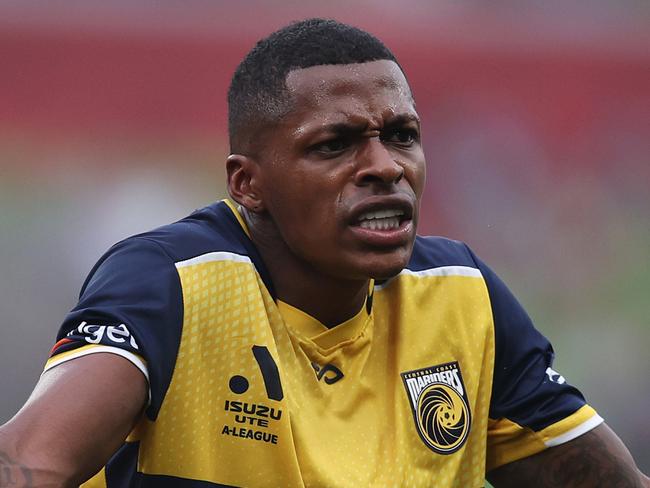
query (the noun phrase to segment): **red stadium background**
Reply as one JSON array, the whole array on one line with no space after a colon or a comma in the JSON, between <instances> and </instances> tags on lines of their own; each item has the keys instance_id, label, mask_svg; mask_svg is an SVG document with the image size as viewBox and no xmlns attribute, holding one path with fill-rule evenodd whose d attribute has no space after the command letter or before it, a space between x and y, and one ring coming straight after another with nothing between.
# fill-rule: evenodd
<instances>
[{"instance_id":1,"label":"red stadium background","mask_svg":"<svg viewBox=\"0 0 650 488\"><path fill-rule=\"evenodd\" d=\"M109 245L126 236L179 217L224 195L223 164L227 151L225 98L230 76L241 58L260 37L294 19L321 15L349 22L375 33L394 51L408 75L422 119L428 164L428 189L423 202L422 232L448 235L466 241L506 279L558 351L557 369L585 391L589 400L624 439L645 471L650 471L648 407L650 403L650 269L650 6L643 2L595 2L588 8L577 2L478 2L430 4L426 2L283 2L271 8L263 2L187 1L110 2L61 0L56 2L8 1L0 3L0 366L0 421L6 421L24 401L37 378L62 317L73 304L86 272Z\"/></svg>"}]
</instances>

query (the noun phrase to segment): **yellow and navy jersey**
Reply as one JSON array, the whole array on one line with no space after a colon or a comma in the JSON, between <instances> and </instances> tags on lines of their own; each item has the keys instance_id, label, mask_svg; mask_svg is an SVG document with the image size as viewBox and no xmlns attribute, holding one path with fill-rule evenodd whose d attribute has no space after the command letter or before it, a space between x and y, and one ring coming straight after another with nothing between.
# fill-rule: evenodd
<instances>
[{"instance_id":1,"label":"yellow and navy jersey","mask_svg":"<svg viewBox=\"0 0 650 488\"><path fill-rule=\"evenodd\" d=\"M119 242L95 266L82 288L79 301L62 325L46 369L83 355L101 352L116 353L132 361L148 379L150 392L147 410L124 444L99 473L83 486L122 487L429 487L483 487L486 471L573 439L603 422L578 391L552 368L554 351L501 280L462 243L438 237L417 237L409 266L391 280L371 284L365 306L351 319L330 329L304 312L276 299L271 279L234 205L223 200L178 222Z\"/></svg>"}]
</instances>

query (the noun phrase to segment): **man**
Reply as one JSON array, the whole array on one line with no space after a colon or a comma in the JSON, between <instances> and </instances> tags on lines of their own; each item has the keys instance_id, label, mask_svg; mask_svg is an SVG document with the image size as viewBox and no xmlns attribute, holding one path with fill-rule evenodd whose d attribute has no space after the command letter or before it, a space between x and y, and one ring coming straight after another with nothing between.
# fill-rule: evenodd
<instances>
[{"instance_id":1,"label":"man","mask_svg":"<svg viewBox=\"0 0 650 488\"><path fill-rule=\"evenodd\" d=\"M462 242L416 236L419 200L424 186L425 161L420 141L420 125L410 88L392 53L371 35L334 21L312 19L290 25L259 42L236 70L229 93L230 154L226 164L231 201L218 202L181 221L118 243L98 263L83 286L79 303L65 320L41 380L24 408L0 432L1 486L74 486L92 477L85 486L132 487L483 486L486 473L496 486L650 487L624 446L577 391L552 369L553 351L505 286Z\"/></svg>"}]
</instances>

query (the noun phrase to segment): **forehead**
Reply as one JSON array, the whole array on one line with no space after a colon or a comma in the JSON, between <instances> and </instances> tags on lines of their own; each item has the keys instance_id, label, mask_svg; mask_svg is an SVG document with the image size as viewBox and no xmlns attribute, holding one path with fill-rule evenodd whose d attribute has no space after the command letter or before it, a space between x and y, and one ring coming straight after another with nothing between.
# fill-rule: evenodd
<instances>
[{"instance_id":1,"label":"forehead","mask_svg":"<svg viewBox=\"0 0 650 488\"><path fill-rule=\"evenodd\" d=\"M292 101L292 115L320 119L359 117L384 119L396 114L415 114L415 108L410 88L400 68L395 62L387 60L380 60L365 63L338 65L324 65L294 70L287 75L286 85Z\"/></svg>"}]
</instances>

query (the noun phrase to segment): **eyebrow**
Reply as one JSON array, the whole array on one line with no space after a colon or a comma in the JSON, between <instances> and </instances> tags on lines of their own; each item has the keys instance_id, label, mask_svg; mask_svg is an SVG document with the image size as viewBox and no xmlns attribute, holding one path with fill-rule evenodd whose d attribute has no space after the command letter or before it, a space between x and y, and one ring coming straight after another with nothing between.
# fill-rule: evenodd
<instances>
[{"instance_id":1,"label":"eyebrow","mask_svg":"<svg viewBox=\"0 0 650 488\"><path fill-rule=\"evenodd\" d=\"M342 122L328 124L319 128L317 132L326 132L338 135L360 134L368 131L368 124L364 123ZM419 128L420 120L415 114L399 114L389 119L380 130L401 126L413 122L417 123Z\"/></svg>"},{"instance_id":2,"label":"eyebrow","mask_svg":"<svg viewBox=\"0 0 650 488\"><path fill-rule=\"evenodd\" d=\"M399 114L395 116L390 119L385 123L385 127L393 127L398 126L405 125L411 122L415 122L419 128L420 124L420 120L418 116L414 114L408 113L403 114Z\"/></svg>"}]
</instances>

